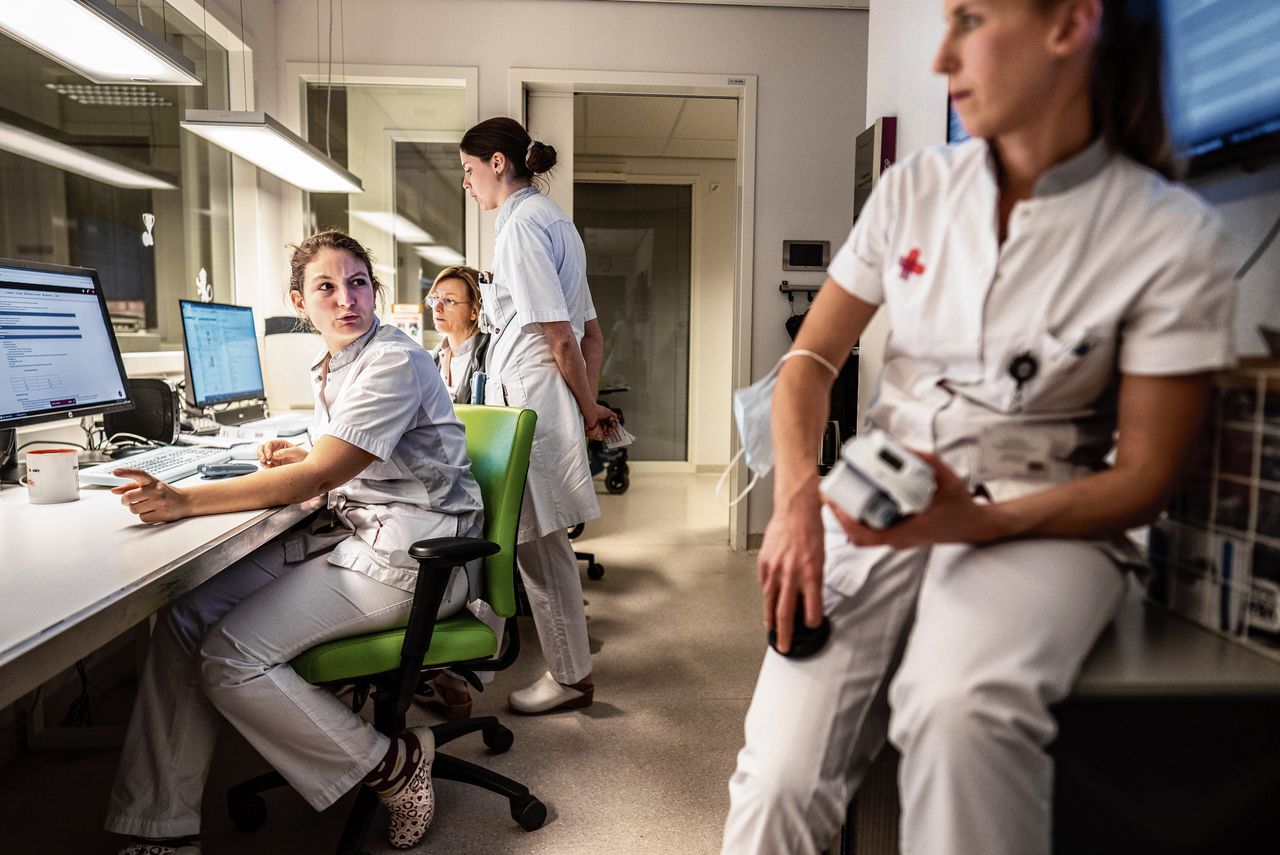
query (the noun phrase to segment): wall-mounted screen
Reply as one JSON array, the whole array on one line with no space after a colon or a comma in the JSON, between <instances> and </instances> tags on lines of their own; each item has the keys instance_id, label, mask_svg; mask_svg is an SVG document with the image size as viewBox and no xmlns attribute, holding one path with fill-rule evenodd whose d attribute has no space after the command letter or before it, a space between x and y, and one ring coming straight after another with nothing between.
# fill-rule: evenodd
<instances>
[{"instance_id":1,"label":"wall-mounted screen","mask_svg":"<svg viewBox=\"0 0 1280 855\"><path fill-rule=\"evenodd\" d=\"M829 262L829 255L830 245L829 241L784 240L783 245L783 270L813 271L825 271Z\"/></svg>"},{"instance_id":2,"label":"wall-mounted screen","mask_svg":"<svg viewBox=\"0 0 1280 855\"><path fill-rule=\"evenodd\" d=\"M1197 173L1226 164L1271 156L1280 151L1280 4L1273 0L1160 0L1166 55L1166 78L1169 120L1176 147L1190 159L1190 170Z\"/></svg>"}]
</instances>

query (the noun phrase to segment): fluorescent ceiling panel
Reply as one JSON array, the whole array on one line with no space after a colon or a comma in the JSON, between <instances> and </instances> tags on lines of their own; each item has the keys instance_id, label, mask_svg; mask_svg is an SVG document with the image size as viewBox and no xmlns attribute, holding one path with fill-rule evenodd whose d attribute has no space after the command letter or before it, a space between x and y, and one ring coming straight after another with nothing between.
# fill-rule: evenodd
<instances>
[{"instance_id":1,"label":"fluorescent ceiling panel","mask_svg":"<svg viewBox=\"0 0 1280 855\"><path fill-rule=\"evenodd\" d=\"M190 86L202 86L194 62L105 0L0 0L0 28L13 38L97 83L123 83L134 82Z\"/></svg>"},{"instance_id":2,"label":"fluorescent ceiling panel","mask_svg":"<svg viewBox=\"0 0 1280 855\"><path fill-rule=\"evenodd\" d=\"M437 245L415 246L415 252L425 259L441 267L465 265L466 261L464 256L451 248Z\"/></svg>"},{"instance_id":3,"label":"fluorescent ceiling panel","mask_svg":"<svg viewBox=\"0 0 1280 855\"><path fill-rule=\"evenodd\" d=\"M413 244L429 244L434 242L434 237L419 226L401 215L389 212L361 211L351 211L349 215L392 236L398 243Z\"/></svg>"},{"instance_id":4,"label":"fluorescent ceiling panel","mask_svg":"<svg viewBox=\"0 0 1280 855\"><path fill-rule=\"evenodd\" d=\"M28 130L0 121L0 147L10 152L112 185L129 189L174 190L177 186L162 178L98 156L86 151Z\"/></svg>"},{"instance_id":5,"label":"fluorescent ceiling panel","mask_svg":"<svg viewBox=\"0 0 1280 855\"><path fill-rule=\"evenodd\" d=\"M188 110L181 126L305 191L354 194L363 192L361 180L265 112Z\"/></svg>"}]
</instances>

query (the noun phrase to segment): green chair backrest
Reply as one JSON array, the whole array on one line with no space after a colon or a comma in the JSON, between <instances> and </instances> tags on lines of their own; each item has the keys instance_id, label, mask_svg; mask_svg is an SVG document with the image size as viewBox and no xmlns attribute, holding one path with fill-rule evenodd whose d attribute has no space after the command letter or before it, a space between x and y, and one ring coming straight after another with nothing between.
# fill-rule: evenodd
<instances>
[{"instance_id":1,"label":"green chair backrest","mask_svg":"<svg viewBox=\"0 0 1280 855\"><path fill-rule=\"evenodd\" d=\"M536 421L536 412L527 409L457 404L454 410L466 428L467 449L473 475L481 490L485 511L484 537L500 545L500 551L486 559L485 570L486 599L496 614L502 617L514 616L516 608L515 583L515 553L520 514Z\"/></svg>"}]
</instances>

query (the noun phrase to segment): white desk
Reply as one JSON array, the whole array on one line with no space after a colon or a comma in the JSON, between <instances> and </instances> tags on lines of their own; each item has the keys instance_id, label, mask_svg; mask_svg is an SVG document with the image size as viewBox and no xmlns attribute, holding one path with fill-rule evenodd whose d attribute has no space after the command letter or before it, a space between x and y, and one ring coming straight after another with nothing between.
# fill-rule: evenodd
<instances>
[{"instance_id":1,"label":"white desk","mask_svg":"<svg viewBox=\"0 0 1280 855\"><path fill-rule=\"evenodd\" d=\"M78 502L52 505L30 505L24 488L7 486L0 490L0 709L9 704L308 515L321 506L320 500L283 508L199 517L157 526L142 525L107 488L85 487Z\"/></svg>"}]
</instances>

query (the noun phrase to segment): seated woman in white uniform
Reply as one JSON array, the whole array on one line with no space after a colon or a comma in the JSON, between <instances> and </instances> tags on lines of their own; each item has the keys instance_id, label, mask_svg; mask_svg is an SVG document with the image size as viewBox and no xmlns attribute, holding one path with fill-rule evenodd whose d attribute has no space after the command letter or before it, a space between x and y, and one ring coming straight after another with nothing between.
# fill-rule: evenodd
<instances>
[{"instance_id":1,"label":"seated woman in white uniform","mask_svg":"<svg viewBox=\"0 0 1280 855\"><path fill-rule=\"evenodd\" d=\"M1203 419L1211 372L1233 363L1231 254L1212 210L1173 182L1160 91L1160 34L1150 5L1116 0L942 0L948 28L934 62L973 141L919 151L887 170L832 266L794 345L839 365L882 305L892 328L869 421L927 457L939 486L925 511L883 531L871 530L820 499L815 465L832 373L815 358L788 358L779 372L770 419L777 464L773 509L758 561L767 625L778 628L778 649L789 652L798 601L810 628L828 616L831 637L811 658L795 659L767 650L746 722L723 842L724 853L815 853L832 841L848 803L886 737L899 751L902 853L1048 855L1054 766L1045 749L1056 733L1050 706L1068 695L1082 661L1119 606L1136 555L1123 534L1162 512Z\"/></svg>"},{"instance_id":2,"label":"seated woman in white uniform","mask_svg":"<svg viewBox=\"0 0 1280 855\"><path fill-rule=\"evenodd\" d=\"M434 328L445 337L431 352L453 403L473 403L472 384L476 374L482 372L490 336L478 330L482 301L477 269L465 266L447 266L437 275L424 301L431 314ZM440 711L449 721L470 718L472 704L468 684L460 677L446 671L436 675L429 684L423 682L415 696L421 702ZM486 682L493 676L490 672L481 672L477 677ZM483 403L482 395L476 403Z\"/></svg>"},{"instance_id":3,"label":"seated woman in white uniform","mask_svg":"<svg viewBox=\"0 0 1280 855\"><path fill-rule=\"evenodd\" d=\"M430 310L434 328L445 337L431 353L454 403L472 403L472 379L483 367L490 336L479 330L479 319L482 308L482 298L478 280L479 274L474 268L463 266L448 266L437 275L424 302Z\"/></svg>"},{"instance_id":4,"label":"seated woman in white uniform","mask_svg":"<svg viewBox=\"0 0 1280 855\"><path fill-rule=\"evenodd\" d=\"M335 695L302 680L288 664L296 655L326 640L404 626L416 583L416 563L406 552L418 539L479 535L483 503L470 471L463 429L428 353L399 330L379 323L373 312L379 285L367 250L341 231L325 231L302 241L292 256L289 296L297 312L317 330L325 345L311 369L316 403L310 450L280 440L269 440L258 449L262 471L231 480L175 488L133 468L115 470L132 482L114 489L127 509L148 523L301 502L328 491L330 530L277 538L207 581L160 613L109 803L107 829L134 838L121 852L142 855L198 852L201 797L223 717L318 811L327 808L357 784L373 787L389 809L391 845L405 849L420 840L435 813L430 771L434 746L429 727L414 728L388 739ZM441 615L458 611L480 584L458 568L451 579Z\"/></svg>"}]
</instances>

